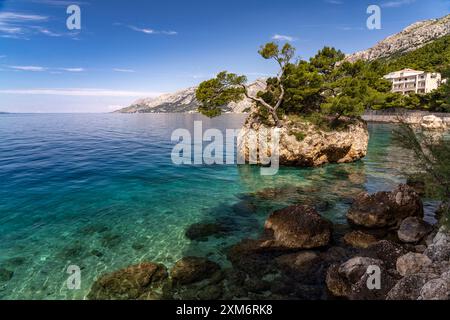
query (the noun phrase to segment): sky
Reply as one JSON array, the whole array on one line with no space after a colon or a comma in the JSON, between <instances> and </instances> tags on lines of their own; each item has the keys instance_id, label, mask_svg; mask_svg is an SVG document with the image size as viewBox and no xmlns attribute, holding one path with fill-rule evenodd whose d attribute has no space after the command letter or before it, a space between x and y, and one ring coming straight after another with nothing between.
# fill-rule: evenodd
<instances>
[{"instance_id":1,"label":"sky","mask_svg":"<svg viewBox=\"0 0 450 320\"><path fill-rule=\"evenodd\" d=\"M289 42L296 47L298 57L307 59L325 45L332 46L349 53L369 48L379 41L417 21L445 16L450 12L450 0L316 0L312 1L292 0L113 0L0 0L0 112L40 112L45 113L78 112L82 113L109 112L127 106L138 98L155 96L194 86L223 70L246 75L251 80L276 74L276 64L261 58L257 53L259 46L269 41ZM381 30L369 30L366 26L368 6L374 4L381 7ZM80 7L81 29L69 30L65 21L72 15L67 13L67 7L74 4Z\"/></svg>"}]
</instances>

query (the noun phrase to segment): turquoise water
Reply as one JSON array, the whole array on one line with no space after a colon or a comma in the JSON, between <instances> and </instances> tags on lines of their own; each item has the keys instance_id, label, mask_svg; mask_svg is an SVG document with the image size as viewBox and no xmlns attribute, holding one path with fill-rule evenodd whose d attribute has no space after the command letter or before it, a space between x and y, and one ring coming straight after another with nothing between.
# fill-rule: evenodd
<instances>
[{"instance_id":1,"label":"turquoise water","mask_svg":"<svg viewBox=\"0 0 450 320\"><path fill-rule=\"evenodd\" d=\"M226 115L212 120L196 115L125 115L115 114L93 115L66 115L10 114L0 116L0 268L15 272L11 279L0 281L0 299L83 299L93 282L100 274L144 260L160 262L170 266L181 257L187 255L203 255L226 265L225 248L243 238L258 236L265 219L272 210L294 202L309 203L316 206L321 213L337 223L345 223L345 214L351 197L363 190L371 192L388 189L404 180L400 172L401 167L410 161L409 156L392 146L391 137L392 125L370 124L371 137L368 156L362 161L353 164L331 165L313 169L282 168L277 176L261 177L258 168L249 166L174 166L169 155L174 144L170 140L172 131L177 128L193 129L193 120L202 120L204 128L233 129L242 126L245 117L238 115ZM186 228L194 222L219 221L234 230L224 238L211 238L205 242L190 241L184 235ZM80 266L82 273L81 290L69 290L66 285L67 267L74 264Z\"/></svg>"}]
</instances>

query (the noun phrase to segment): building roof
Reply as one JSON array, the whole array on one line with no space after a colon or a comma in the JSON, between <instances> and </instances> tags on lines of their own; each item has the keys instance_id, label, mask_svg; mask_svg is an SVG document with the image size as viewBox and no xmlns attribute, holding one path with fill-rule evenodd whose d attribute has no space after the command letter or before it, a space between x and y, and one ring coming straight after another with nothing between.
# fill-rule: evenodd
<instances>
[{"instance_id":1,"label":"building roof","mask_svg":"<svg viewBox=\"0 0 450 320\"><path fill-rule=\"evenodd\" d=\"M425 73L424 71L420 71L408 68L405 69L387 74L387 75L383 77L387 79L403 77L414 76L419 75Z\"/></svg>"}]
</instances>

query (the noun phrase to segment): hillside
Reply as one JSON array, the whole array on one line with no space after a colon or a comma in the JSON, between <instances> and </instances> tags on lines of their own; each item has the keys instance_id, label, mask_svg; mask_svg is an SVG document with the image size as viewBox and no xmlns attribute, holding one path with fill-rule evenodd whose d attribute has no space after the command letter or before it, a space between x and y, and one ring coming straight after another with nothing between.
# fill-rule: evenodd
<instances>
[{"instance_id":1,"label":"hillside","mask_svg":"<svg viewBox=\"0 0 450 320\"><path fill-rule=\"evenodd\" d=\"M198 87L192 87L187 89L172 93L162 95L156 98L147 98L138 100L128 107L115 112L119 113L176 113L197 112L199 104L195 97L195 92ZM252 104L251 100L245 99L237 103L231 103L223 107L223 112L240 113L245 112L251 108ZM251 95L255 95L260 91L265 89L266 85L265 80L258 80L248 85Z\"/></svg>"},{"instance_id":2,"label":"hillside","mask_svg":"<svg viewBox=\"0 0 450 320\"><path fill-rule=\"evenodd\" d=\"M400 32L385 39L378 43L372 48L352 54L346 57L346 61L354 62L361 59L370 61L412 51L422 47L431 42L439 38L450 34L450 15L437 19L428 20L415 23L409 26Z\"/></svg>"},{"instance_id":3,"label":"hillside","mask_svg":"<svg viewBox=\"0 0 450 320\"><path fill-rule=\"evenodd\" d=\"M444 71L450 64L450 15L441 18L418 22L411 25L400 32L383 40L370 49L347 56L344 60L352 62L359 60L365 60L373 64L380 65L375 68L380 77L389 72L405 68L409 68L427 71ZM195 97L196 86L173 93L166 94L156 98L147 98L138 100L128 107L115 112L119 113L174 113L197 112L199 104ZM223 107L223 112L241 113L247 111L253 105L249 98L237 103L232 103ZM251 94L256 95L257 91L265 90L266 84L264 80L258 80L249 85Z\"/></svg>"}]
</instances>

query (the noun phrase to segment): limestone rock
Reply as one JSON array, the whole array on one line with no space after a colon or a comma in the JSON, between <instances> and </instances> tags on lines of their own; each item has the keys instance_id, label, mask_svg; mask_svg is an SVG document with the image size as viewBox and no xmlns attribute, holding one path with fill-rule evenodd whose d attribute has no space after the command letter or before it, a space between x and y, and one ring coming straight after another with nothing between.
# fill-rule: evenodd
<instances>
[{"instance_id":1,"label":"limestone rock","mask_svg":"<svg viewBox=\"0 0 450 320\"><path fill-rule=\"evenodd\" d=\"M295 205L273 212L265 222L265 229L273 232L273 241L272 246L290 249L308 249L326 246L329 242L331 238L332 228L332 223L321 217L314 208L307 206Z\"/></svg>"},{"instance_id":2,"label":"limestone rock","mask_svg":"<svg viewBox=\"0 0 450 320\"><path fill-rule=\"evenodd\" d=\"M314 167L329 163L346 163L356 161L366 156L369 138L367 124L362 120L354 120L346 129L330 131L324 131L312 124L308 123L294 123L285 119L283 127L278 128L280 136L278 151L280 165L284 165L304 167ZM251 160L260 165L262 160L258 157L255 159L251 156L255 143L249 138L253 135L258 136L263 132L271 132L272 127L263 124L256 114L251 114L241 130L238 141L238 152L240 156L248 162ZM259 145L261 150L268 150L268 156L273 153L271 140L260 138ZM300 141L294 132L301 132L304 138Z\"/></svg>"},{"instance_id":3,"label":"limestone rock","mask_svg":"<svg viewBox=\"0 0 450 320\"><path fill-rule=\"evenodd\" d=\"M358 195L347 214L347 218L352 224L369 228L395 227L399 225L405 218L410 216L423 217L423 204L418 194L409 186L402 184L390 192L379 192L372 195L365 193Z\"/></svg>"},{"instance_id":4,"label":"limestone rock","mask_svg":"<svg viewBox=\"0 0 450 320\"><path fill-rule=\"evenodd\" d=\"M209 260L205 258L197 257L185 257L180 260L176 262L170 272L171 277L174 284L185 285L193 283L207 279L214 275L218 271L220 270L220 266L216 263Z\"/></svg>"},{"instance_id":5,"label":"limestone rock","mask_svg":"<svg viewBox=\"0 0 450 320\"><path fill-rule=\"evenodd\" d=\"M421 219L414 217L409 217L403 220L397 233L399 238L402 242L409 243L416 243L423 239L424 237L432 231L432 227L427 223Z\"/></svg>"},{"instance_id":6,"label":"limestone rock","mask_svg":"<svg viewBox=\"0 0 450 320\"><path fill-rule=\"evenodd\" d=\"M364 233L360 231L353 231L344 235L344 242L348 245L357 248L366 248L373 244L377 242L377 239L372 235Z\"/></svg>"},{"instance_id":7,"label":"limestone rock","mask_svg":"<svg viewBox=\"0 0 450 320\"><path fill-rule=\"evenodd\" d=\"M167 271L164 265L148 262L128 267L124 269L108 274L102 276L95 281L87 297L92 300L122 300L137 299L145 293L150 291L153 286L162 284L160 283L167 278Z\"/></svg>"},{"instance_id":8,"label":"limestone rock","mask_svg":"<svg viewBox=\"0 0 450 320\"><path fill-rule=\"evenodd\" d=\"M446 35L450 33L450 15L437 19L427 20L415 23L409 26L399 33L391 36L378 43L373 47L367 50L355 53L346 57L346 61L353 62L361 59L370 61L391 56L397 53L402 53L415 50L438 38Z\"/></svg>"},{"instance_id":9,"label":"limestone rock","mask_svg":"<svg viewBox=\"0 0 450 320\"><path fill-rule=\"evenodd\" d=\"M424 268L430 265L432 262L428 257L423 254L415 253L410 252L398 258L396 265L396 268L400 275L404 276L412 274L417 273Z\"/></svg>"}]
</instances>

